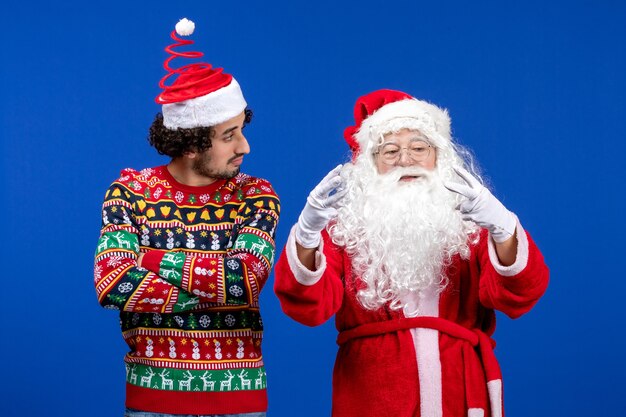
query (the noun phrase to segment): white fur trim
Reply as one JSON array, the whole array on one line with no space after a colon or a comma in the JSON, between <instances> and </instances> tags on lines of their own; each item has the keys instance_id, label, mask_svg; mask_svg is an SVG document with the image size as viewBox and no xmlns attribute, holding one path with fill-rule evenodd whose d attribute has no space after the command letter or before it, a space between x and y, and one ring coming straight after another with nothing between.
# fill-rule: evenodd
<instances>
[{"instance_id":1,"label":"white fur trim","mask_svg":"<svg viewBox=\"0 0 626 417\"><path fill-rule=\"evenodd\" d=\"M416 352L419 382L421 416L441 417L443 415L442 392L442 376L439 346L439 331L432 329L427 329L420 328L416 329L411 329Z\"/></svg>"},{"instance_id":2,"label":"white fur trim","mask_svg":"<svg viewBox=\"0 0 626 417\"><path fill-rule=\"evenodd\" d=\"M432 329L417 328L410 330L413 340L417 363L420 395L420 405L421 415L432 417L441 417L443 413L442 388L442 374L439 345L439 331ZM424 316L439 317L439 293L432 287L419 294L413 293L403 298L405 305L404 313L406 317Z\"/></svg>"},{"instance_id":3,"label":"white fur trim","mask_svg":"<svg viewBox=\"0 0 626 417\"><path fill-rule=\"evenodd\" d=\"M233 78L230 84L206 95L176 103L163 104L162 109L164 121L164 126L169 129L203 127L207 127L214 126L230 119L238 115L245 110L247 105L238 82Z\"/></svg>"},{"instance_id":4,"label":"white fur trim","mask_svg":"<svg viewBox=\"0 0 626 417\"><path fill-rule=\"evenodd\" d=\"M502 383L501 379L488 381L487 385L491 408L491 417L503 417L502 409Z\"/></svg>"},{"instance_id":5,"label":"white fur trim","mask_svg":"<svg viewBox=\"0 0 626 417\"><path fill-rule=\"evenodd\" d=\"M470 408L468 411L468 417L484 417L484 410L481 408Z\"/></svg>"},{"instance_id":6,"label":"white fur trim","mask_svg":"<svg viewBox=\"0 0 626 417\"><path fill-rule=\"evenodd\" d=\"M488 251L490 260L495 269L500 275L508 277L514 276L520 273L526 266L528 262L529 250L528 240L525 232L516 216L516 224L517 250L515 262L509 266L502 265L499 260L496 252L495 245L491 237L488 240Z\"/></svg>"},{"instance_id":7,"label":"white fur trim","mask_svg":"<svg viewBox=\"0 0 626 417\"><path fill-rule=\"evenodd\" d=\"M303 285L310 286L316 284L320 279L326 268L326 258L323 252L324 241L320 239L320 244L315 255L315 264L316 270L312 271L305 267L300 261L297 255L295 232L295 224L291 230L286 244L287 258L290 268L297 282Z\"/></svg>"},{"instance_id":8,"label":"white fur trim","mask_svg":"<svg viewBox=\"0 0 626 417\"><path fill-rule=\"evenodd\" d=\"M425 101L414 99L406 99L385 105L364 120L355 137L363 152L371 153L378 142L380 135L406 128L413 130L418 130L427 136L433 141L433 145L440 147L443 143L451 141L450 126L450 119L447 111Z\"/></svg>"}]
</instances>

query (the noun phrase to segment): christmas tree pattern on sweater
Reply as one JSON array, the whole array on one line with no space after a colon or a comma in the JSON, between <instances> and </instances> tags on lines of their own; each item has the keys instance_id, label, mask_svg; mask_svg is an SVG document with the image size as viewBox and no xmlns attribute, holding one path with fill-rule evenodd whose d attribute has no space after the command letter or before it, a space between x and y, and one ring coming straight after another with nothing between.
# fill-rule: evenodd
<instances>
[{"instance_id":1,"label":"christmas tree pattern on sweater","mask_svg":"<svg viewBox=\"0 0 626 417\"><path fill-rule=\"evenodd\" d=\"M220 180L206 187L190 187L177 183L164 166L140 171L126 169L107 191L102 210L102 229L95 256L94 279L99 302L105 308L119 310L123 335L131 351L125 357L129 396L137 388L149 389L155 393L197 392L262 391L265 396L265 373L261 351L262 323L258 305L259 294L269 275L274 259L275 248L274 237L280 209L279 199L267 181L241 174L229 180ZM138 254L143 254L142 267L137 266Z\"/></svg>"}]
</instances>

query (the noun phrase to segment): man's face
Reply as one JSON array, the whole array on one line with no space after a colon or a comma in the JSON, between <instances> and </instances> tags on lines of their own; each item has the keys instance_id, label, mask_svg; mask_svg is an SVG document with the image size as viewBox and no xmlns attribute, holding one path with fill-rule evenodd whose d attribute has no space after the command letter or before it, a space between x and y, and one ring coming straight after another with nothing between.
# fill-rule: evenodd
<instances>
[{"instance_id":1,"label":"man's face","mask_svg":"<svg viewBox=\"0 0 626 417\"><path fill-rule=\"evenodd\" d=\"M207 177L217 179L230 179L239 173L241 165L243 161L243 156L250 152L250 147L242 132L245 125L245 113L243 112L237 116L213 127L213 135L211 138L211 147L207 150L201 153L197 154L193 164L193 170L198 174Z\"/></svg>"},{"instance_id":2,"label":"man's face","mask_svg":"<svg viewBox=\"0 0 626 417\"><path fill-rule=\"evenodd\" d=\"M403 129L396 133L391 133L384 135L383 143L378 147L374 157L376 167L379 174L385 174L393 170L398 167L404 167L419 166L428 170L433 170L436 165L436 149L430 143L426 137L418 131L414 130ZM411 181L417 178L413 176L401 177L401 181Z\"/></svg>"}]
</instances>

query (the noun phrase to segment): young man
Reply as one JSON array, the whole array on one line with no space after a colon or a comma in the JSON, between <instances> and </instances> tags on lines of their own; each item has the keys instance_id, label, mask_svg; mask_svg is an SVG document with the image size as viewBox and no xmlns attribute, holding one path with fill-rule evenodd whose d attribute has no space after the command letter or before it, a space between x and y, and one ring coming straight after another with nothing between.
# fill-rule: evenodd
<instances>
[{"instance_id":1,"label":"young man","mask_svg":"<svg viewBox=\"0 0 626 417\"><path fill-rule=\"evenodd\" d=\"M353 152L353 161L332 171L311 193L275 269L275 289L286 314L305 325L319 325L335 315L339 347L333 376L333 416L458 417L503 416L501 376L490 337L495 329L495 308L514 318L528 311L542 295L548 282L548 270L539 251L514 214L507 210L467 169L472 169L460 158L460 148L452 142L449 117L444 110L396 90L379 90L358 99L355 109L356 125L346 129L345 136Z\"/></svg>"},{"instance_id":2,"label":"young man","mask_svg":"<svg viewBox=\"0 0 626 417\"><path fill-rule=\"evenodd\" d=\"M177 42L166 49L171 55L164 64L168 73L160 83L163 91L156 99L163 106L150 129L149 142L161 153L171 157L169 164L140 171L125 169L105 194L101 235L95 256L95 287L102 307L119 310L123 335L130 349L125 358L127 372L126 391L126 416L211 415L264 416L267 408L265 373L261 351L262 327L258 301L259 294L268 277L274 258L274 235L279 216L279 201L269 182L240 173L240 166L251 149L242 131L252 117L238 83L233 77L204 63L194 63L175 69L169 66L173 57L202 57L200 52L176 52L175 48L193 43L177 37L191 35L194 24L183 18L170 36ZM176 78L170 86L164 82L176 74Z\"/></svg>"}]
</instances>

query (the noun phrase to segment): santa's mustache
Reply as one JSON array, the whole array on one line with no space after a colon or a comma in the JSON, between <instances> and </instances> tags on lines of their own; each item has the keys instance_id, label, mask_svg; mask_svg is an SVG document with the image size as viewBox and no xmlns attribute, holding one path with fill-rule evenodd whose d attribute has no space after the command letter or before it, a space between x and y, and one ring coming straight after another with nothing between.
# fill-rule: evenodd
<instances>
[{"instance_id":1,"label":"santa's mustache","mask_svg":"<svg viewBox=\"0 0 626 417\"><path fill-rule=\"evenodd\" d=\"M384 174L380 175L380 181L383 183L388 183L393 184L397 183L404 177L413 177L424 180L429 181L433 179L434 175L433 171L419 166L411 166L409 167L398 167Z\"/></svg>"}]
</instances>

